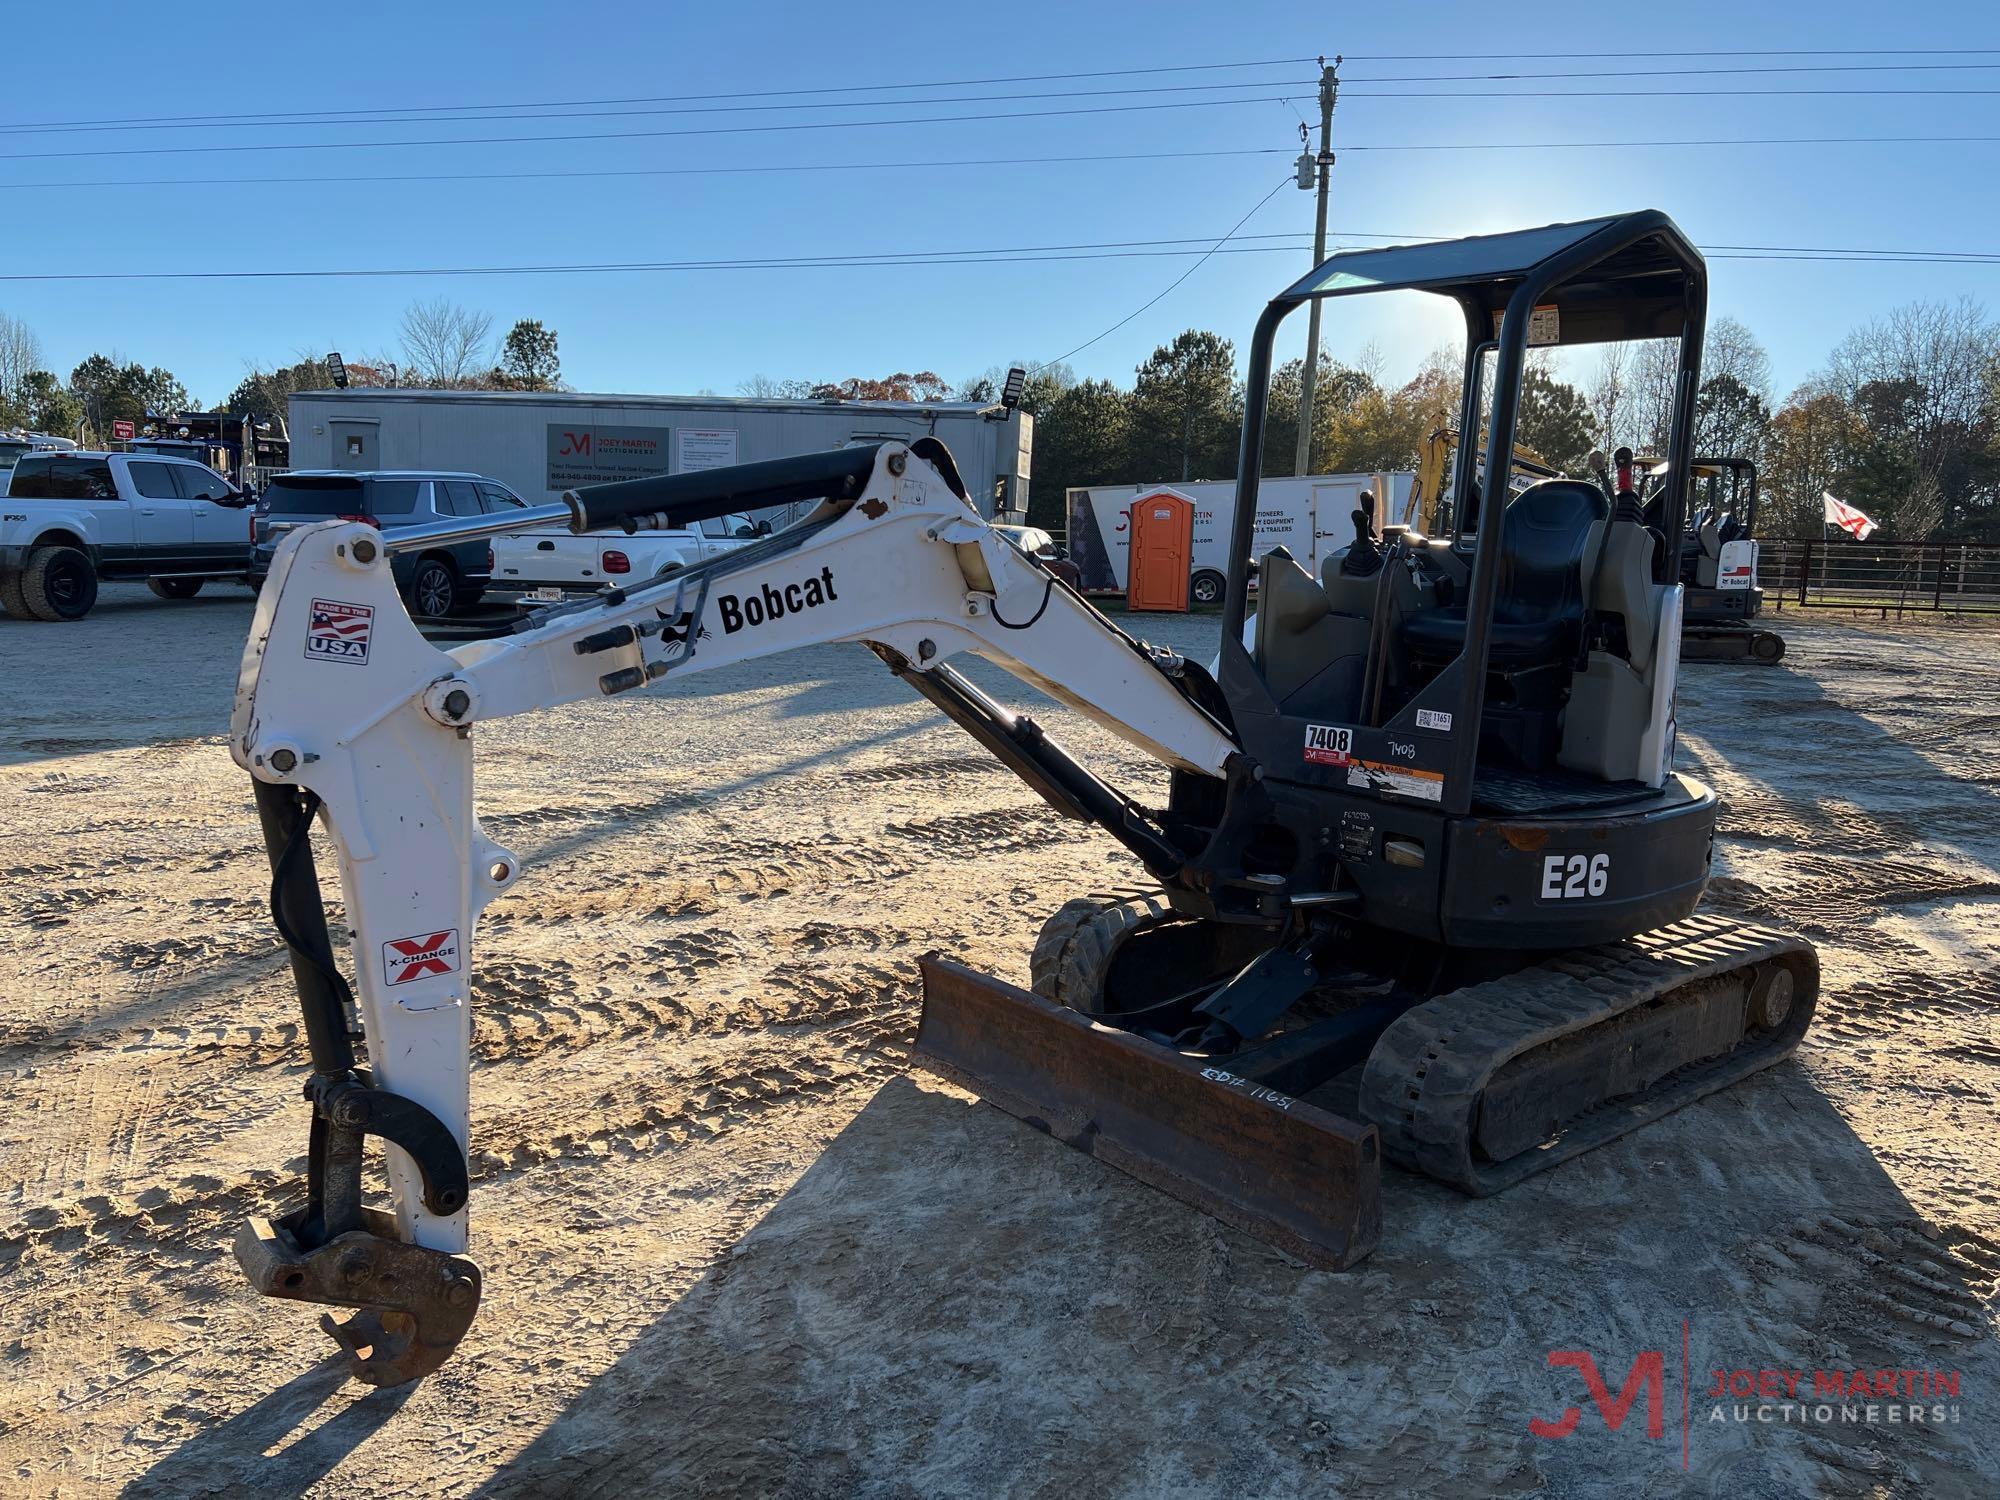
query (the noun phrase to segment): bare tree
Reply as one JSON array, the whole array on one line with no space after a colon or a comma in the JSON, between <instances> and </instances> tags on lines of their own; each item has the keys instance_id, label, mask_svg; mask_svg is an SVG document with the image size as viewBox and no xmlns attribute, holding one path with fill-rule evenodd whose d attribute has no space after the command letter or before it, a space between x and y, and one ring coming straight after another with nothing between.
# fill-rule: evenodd
<instances>
[{"instance_id":1,"label":"bare tree","mask_svg":"<svg viewBox=\"0 0 2000 1500\"><path fill-rule=\"evenodd\" d=\"M1588 398L1599 441L1607 452L1631 440L1627 430L1631 397L1631 344L1616 342L1603 345L1595 374L1589 387Z\"/></svg>"},{"instance_id":2,"label":"bare tree","mask_svg":"<svg viewBox=\"0 0 2000 1500\"><path fill-rule=\"evenodd\" d=\"M442 297L426 302L412 303L405 311L400 328L400 342L410 372L421 383L442 388L463 387L491 367L492 314L471 310Z\"/></svg>"},{"instance_id":3,"label":"bare tree","mask_svg":"<svg viewBox=\"0 0 2000 1500\"><path fill-rule=\"evenodd\" d=\"M10 315L0 313L0 403L7 403L18 395L27 374L42 367L43 352L37 336L26 323Z\"/></svg>"},{"instance_id":4,"label":"bare tree","mask_svg":"<svg viewBox=\"0 0 2000 1500\"><path fill-rule=\"evenodd\" d=\"M758 373L739 383L738 392L745 397L761 399L806 399L813 382L797 379L781 380Z\"/></svg>"},{"instance_id":5,"label":"bare tree","mask_svg":"<svg viewBox=\"0 0 2000 1500\"><path fill-rule=\"evenodd\" d=\"M1867 423L1875 451L1902 471L1903 493L1886 495L1896 535L1919 540L1974 499L1980 484L1972 468L1996 437L1992 398L2000 348L2000 330L1977 301L1966 296L1955 303L1911 303L1852 332L1834 349L1829 368L1830 384Z\"/></svg>"},{"instance_id":6,"label":"bare tree","mask_svg":"<svg viewBox=\"0 0 2000 1500\"><path fill-rule=\"evenodd\" d=\"M1735 317L1723 316L1709 322L1703 346L1702 375L1703 384L1718 377L1732 378L1768 404L1771 399L1771 368L1769 354L1748 327Z\"/></svg>"},{"instance_id":7,"label":"bare tree","mask_svg":"<svg viewBox=\"0 0 2000 1500\"><path fill-rule=\"evenodd\" d=\"M1867 389L1894 396L1916 447L1919 466L1935 472L1984 421L2000 332L1976 300L1966 296L1955 303L1911 303L1850 333L1834 351L1829 365L1830 383L1849 403L1864 404Z\"/></svg>"}]
</instances>

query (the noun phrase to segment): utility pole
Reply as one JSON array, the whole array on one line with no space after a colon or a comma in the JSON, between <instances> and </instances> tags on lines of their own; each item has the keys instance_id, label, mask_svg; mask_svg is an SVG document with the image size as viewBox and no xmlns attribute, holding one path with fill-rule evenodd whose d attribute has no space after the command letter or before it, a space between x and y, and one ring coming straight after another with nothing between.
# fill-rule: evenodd
<instances>
[{"instance_id":1,"label":"utility pole","mask_svg":"<svg viewBox=\"0 0 2000 1500\"><path fill-rule=\"evenodd\" d=\"M1338 56L1330 67L1321 56L1322 74L1319 93L1321 114L1318 156L1311 155L1308 128L1301 124L1302 151L1299 161L1299 186L1305 190L1317 185L1316 227L1313 260L1315 266L1325 259L1330 177L1335 158L1330 148L1331 123L1337 99L1338 84L1337 71L1342 59ZM1302 476L1311 473L1312 417L1320 343L1320 300L1314 299L1309 308L1308 346L1302 373L1302 388L1294 466L1294 473Z\"/></svg>"}]
</instances>

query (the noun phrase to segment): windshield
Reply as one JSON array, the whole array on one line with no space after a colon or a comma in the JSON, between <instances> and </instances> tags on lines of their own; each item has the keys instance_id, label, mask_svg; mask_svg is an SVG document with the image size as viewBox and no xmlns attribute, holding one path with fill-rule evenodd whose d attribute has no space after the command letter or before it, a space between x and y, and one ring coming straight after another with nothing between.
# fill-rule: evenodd
<instances>
[{"instance_id":1,"label":"windshield","mask_svg":"<svg viewBox=\"0 0 2000 1500\"><path fill-rule=\"evenodd\" d=\"M353 514L402 515L416 511L420 481L400 480L375 480L365 482L359 478L280 476L264 492L261 509L268 514L334 517Z\"/></svg>"}]
</instances>

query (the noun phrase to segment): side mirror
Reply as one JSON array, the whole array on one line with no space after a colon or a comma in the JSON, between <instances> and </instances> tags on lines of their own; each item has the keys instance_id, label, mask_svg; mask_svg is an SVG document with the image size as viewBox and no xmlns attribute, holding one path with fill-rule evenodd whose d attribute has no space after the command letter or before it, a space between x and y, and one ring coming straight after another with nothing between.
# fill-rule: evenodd
<instances>
[{"instance_id":1,"label":"side mirror","mask_svg":"<svg viewBox=\"0 0 2000 1500\"><path fill-rule=\"evenodd\" d=\"M756 524L754 535L761 536L772 534L772 523L767 520L760 520Z\"/></svg>"},{"instance_id":2,"label":"side mirror","mask_svg":"<svg viewBox=\"0 0 2000 1500\"><path fill-rule=\"evenodd\" d=\"M758 528L749 525L743 525L736 529L735 536L739 539L748 539L753 538L759 534Z\"/></svg>"}]
</instances>

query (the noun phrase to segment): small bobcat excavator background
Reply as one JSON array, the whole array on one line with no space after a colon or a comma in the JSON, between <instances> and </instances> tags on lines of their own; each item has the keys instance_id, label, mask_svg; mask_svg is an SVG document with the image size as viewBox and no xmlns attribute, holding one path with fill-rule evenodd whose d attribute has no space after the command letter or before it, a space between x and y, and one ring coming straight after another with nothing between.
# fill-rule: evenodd
<instances>
[{"instance_id":1,"label":"small bobcat excavator background","mask_svg":"<svg viewBox=\"0 0 2000 1500\"><path fill-rule=\"evenodd\" d=\"M945 448L928 438L605 486L497 522L471 517L387 534L340 520L293 531L277 555L246 646L231 732L232 754L252 777L311 1060L307 1201L238 1234L237 1259L260 1292L357 1311L326 1322L363 1381L394 1385L436 1368L469 1329L483 1284L469 1249L470 986L480 912L497 897L534 901L519 858L480 827L473 801L474 738L485 723L827 641L857 641L1021 777L1055 814L1092 823L1133 858L1133 888L1063 903L1034 945L1031 994L937 957L924 960L918 1060L1043 1130L1323 1268L1351 1266L1376 1244L1382 1156L1472 1194L1493 1193L1772 1063L1798 1043L1817 997L1817 958L1800 940L1695 913L1708 879L1717 797L1672 766L1683 591L1677 572L1707 293L1703 261L1664 214L1645 212L1471 239L1335 255L1269 303L1250 343L1239 496L1217 670L1137 641L978 518ZM1403 288L1439 295L1459 309L1467 336L1460 427L1510 454L1529 344L1675 338L1681 368L1657 543L1634 487L1546 477L1513 495L1459 464L1449 537L1357 517L1354 542L1313 577L1281 550L1250 556L1274 339L1286 315L1307 302ZM561 518L576 531L668 525L795 501L818 502L796 525L681 573L543 612L508 636L439 649L418 633L394 588L389 553ZM958 671L979 655L1136 745L1162 768L1144 799L1109 784ZM333 847L350 941L334 951L308 833L318 819ZM383 1147L387 1203L363 1203L368 1139Z\"/></svg>"}]
</instances>

